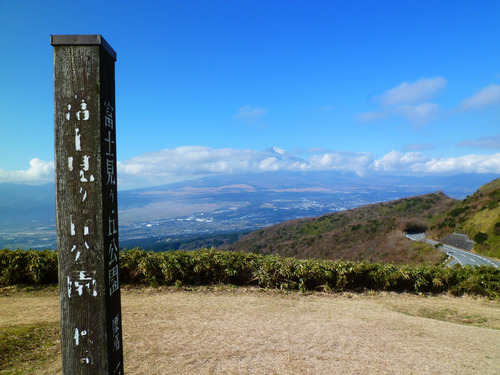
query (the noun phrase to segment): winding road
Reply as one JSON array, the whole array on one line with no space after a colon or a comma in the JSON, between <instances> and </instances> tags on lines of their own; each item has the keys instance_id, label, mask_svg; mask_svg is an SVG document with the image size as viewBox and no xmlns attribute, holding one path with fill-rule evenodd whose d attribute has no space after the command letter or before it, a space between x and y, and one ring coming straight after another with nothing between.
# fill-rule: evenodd
<instances>
[{"instance_id":1,"label":"winding road","mask_svg":"<svg viewBox=\"0 0 500 375\"><path fill-rule=\"evenodd\" d=\"M459 264L463 266L493 266L499 269L500 265L500 262L493 260L487 258L458 248L450 245L443 244L437 248L442 251L447 253L452 259L447 265L452 266L455 264ZM424 241L432 245L438 244L439 242L429 239L425 238L425 233L419 233L417 234L405 234L406 237L414 241Z\"/></svg>"}]
</instances>

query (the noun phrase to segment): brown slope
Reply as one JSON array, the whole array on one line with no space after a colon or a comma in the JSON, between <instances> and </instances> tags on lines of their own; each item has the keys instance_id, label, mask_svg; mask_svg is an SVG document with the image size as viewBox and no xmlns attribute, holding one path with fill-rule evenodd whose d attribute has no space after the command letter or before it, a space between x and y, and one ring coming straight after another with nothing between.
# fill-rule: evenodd
<instances>
[{"instance_id":1,"label":"brown slope","mask_svg":"<svg viewBox=\"0 0 500 375\"><path fill-rule=\"evenodd\" d=\"M442 257L442 253L427 245L411 242L402 235L403 231L414 224L425 228L430 226L433 217L446 211L457 202L443 193L439 192L383 203L373 204L350 210L324 215L320 217L300 219L286 222L250 233L229 247L230 250L255 252L303 258L364 260L403 263L438 262Z\"/></svg>"}]
</instances>

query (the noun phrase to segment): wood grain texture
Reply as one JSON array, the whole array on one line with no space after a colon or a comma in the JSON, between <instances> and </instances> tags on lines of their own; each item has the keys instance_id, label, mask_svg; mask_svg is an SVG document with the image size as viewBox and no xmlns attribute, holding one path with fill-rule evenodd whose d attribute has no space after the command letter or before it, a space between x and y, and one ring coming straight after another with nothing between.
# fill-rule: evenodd
<instances>
[{"instance_id":1,"label":"wood grain texture","mask_svg":"<svg viewBox=\"0 0 500 375\"><path fill-rule=\"evenodd\" d=\"M54 44L54 98L56 189L56 212L57 224L63 370L65 374L123 374L123 362L121 332L121 312L118 273L118 218L116 180L116 131L115 112L114 57L101 45L60 45Z\"/></svg>"}]
</instances>

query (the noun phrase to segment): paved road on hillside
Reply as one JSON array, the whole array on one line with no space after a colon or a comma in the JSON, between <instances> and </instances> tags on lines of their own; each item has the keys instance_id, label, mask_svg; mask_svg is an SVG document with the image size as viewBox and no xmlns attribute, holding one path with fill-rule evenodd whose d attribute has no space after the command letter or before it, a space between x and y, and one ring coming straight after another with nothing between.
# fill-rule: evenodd
<instances>
[{"instance_id":1,"label":"paved road on hillside","mask_svg":"<svg viewBox=\"0 0 500 375\"><path fill-rule=\"evenodd\" d=\"M452 266L457 263L463 266L469 265L472 266L482 266L480 265L493 266L499 269L500 265L500 262L489 259L458 248L450 245L444 244L437 249L447 253L452 259L447 265ZM420 233L418 234L406 234L405 236L410 239L416 241L424 241L430 244L435 245L440 242L425 238L425 233Z\"/></svg>"}]
</instances>

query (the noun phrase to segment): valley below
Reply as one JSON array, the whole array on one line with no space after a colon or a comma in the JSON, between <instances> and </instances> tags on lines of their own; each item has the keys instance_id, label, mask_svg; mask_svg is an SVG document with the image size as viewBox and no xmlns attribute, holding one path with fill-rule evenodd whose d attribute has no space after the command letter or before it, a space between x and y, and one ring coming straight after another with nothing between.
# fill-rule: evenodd
<instances>
[{"instance_id":1,"label":"valley below","mask_svg":"<svg viewBox=\"0 0 500 375\"><path fill-rule=\"evenodd\" d=\"M356 193L324 193L304 192L279 194L275 192L249 193L234 190L223 197L206 195L202 197L197 194L181 198L173 193L166 196L158 194L150 194L145 198L138 194L133 203L129 203L129 192L122 192L125 203L120 206L119 216L120 222L120 245L127 248L140 247L162 250L166 250L190 243L201 238L216 238L221 235L232 238L241 233L245 233L282 222L298 218L317 216L327 213L345 210L369 203L388 200L399 197L392 192L369 191ZM0 226L0 248L43 249L53 249L57 248L55 217L44 220L34 220L23 223L5 224ZM144 205L141 199L154 201ZM160 199L153 195L160 195Z\"/></svg>"},{"instance_id":2,"label":"valley below","mask_svg":"<svg viewBox=\"0 0 500 375\"><path fill-rule=\"evenodd\" d=\"M491 175L455 176L440 178L427 177L417 178L389 176L365 178L329 172L290 173L281 172L247 175L234 175L211 177L149 188L118 192L119 213L120 247L125 248L141 247L158 251L183 248L190 249L231 244L246 233L298 218L312 217L347 210L364 205L434 192L442 190L451 197L462 198L474 192L477 187L495 177ZM21 249L56 249L55 202L54 185L35 186L0 184L0 248Z\"/></svg>"}]
</instances>

